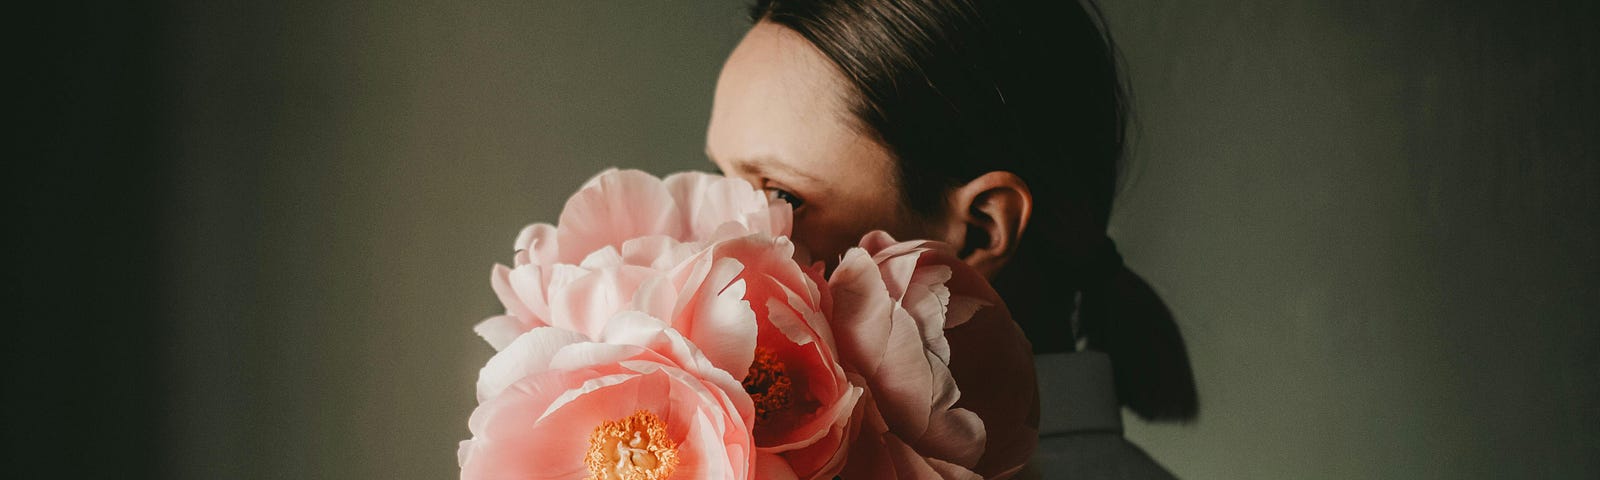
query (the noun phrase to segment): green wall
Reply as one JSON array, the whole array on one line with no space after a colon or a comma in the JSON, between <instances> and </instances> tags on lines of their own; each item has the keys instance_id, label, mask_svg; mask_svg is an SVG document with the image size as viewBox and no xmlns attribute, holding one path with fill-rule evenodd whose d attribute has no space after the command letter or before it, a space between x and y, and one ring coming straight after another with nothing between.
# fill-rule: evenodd
<instances>
[{"instance_id":1,"label":"green wall","mask_svg":"<svg viewBox=\"0 0 1600 480\"><path fill-rule=\"evenodd\" d=\"M1178 473L1199 478L1595 478L1600 470L1600 236L1600 85L1595 3L1540 9L1486 2L1225 2L1177 8L1107 0L1106 10L1129 63L1142 127L1134 154L1137 167L1113 223L1132 266L1149 275L1180 317L1192 354L1203 403L1199 422L1184 428L1134 426L1129 434Z\"/></svg>"}]
</instances>

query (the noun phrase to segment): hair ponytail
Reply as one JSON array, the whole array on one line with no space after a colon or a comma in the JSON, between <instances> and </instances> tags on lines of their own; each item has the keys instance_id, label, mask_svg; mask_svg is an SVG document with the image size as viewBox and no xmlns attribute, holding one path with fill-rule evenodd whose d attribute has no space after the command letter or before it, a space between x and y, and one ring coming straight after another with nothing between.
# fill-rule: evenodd
<instances>
[{"instance_id":1,"label":"hair ponytail","mask_svg":"<svg viewBox=\"0 0 1600 480\"><path fill-rule=\"evenodd\" d=\"M1115 388L1119 401L1142 419L1153 421L1188 421L1198 416L1198 395L1184 340L1172 314L1152 286L1125 265L1113 242L1081 215L1059 214L1047 216L1025 235L1022 248L994 282L1038 353L1074 351L1080 338L1088 348L1106 353L1112 362ZM1073 292L1081 295L1073 323Z\"/></svg>"},{"instance_id":2,"label":"hair ponytail","mask_svg":"<svg viewBox=\"0 0 1600 480\"><path fill-rule=\"evenodd\" d=\"M1117 394L1121 403L1145 420L1193 420L1198 414L1198 396L1184 341L1171 313L1150 285L1131 270L1124 268L1103 288L1085 290L1080 318L1082 333L1089 347L1106 353L1112 361Z\"/></svg>"}]
</instances>

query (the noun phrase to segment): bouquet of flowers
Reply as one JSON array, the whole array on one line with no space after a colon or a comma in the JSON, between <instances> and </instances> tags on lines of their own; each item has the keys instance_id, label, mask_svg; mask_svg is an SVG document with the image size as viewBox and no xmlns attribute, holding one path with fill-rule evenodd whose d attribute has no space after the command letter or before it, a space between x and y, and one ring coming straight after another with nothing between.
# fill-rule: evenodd
<instances>
[{"instance_id":1,"label":"bouquet of flowers","mask_svg":"<svg viewBox=\"0 0 1600 480\"><path fill-rule=\"evenodd\" d=\"M482 369L476 387L479 404L468 420L472 438L460 443L458 457L463 479L1003 478L1020 471L1035 446L1038 404L1030 347L994 290L941 243L897 240L875 231L841 257L831 274L788 239L793 212L742 180L695 172L678 173L662 179L639 171L609 170L593 178L568 200L556 225L532 224L517 236L512 266L495 265L490 284L506 310L474 328L497 351Z\"/></svg>"}]
</instances>

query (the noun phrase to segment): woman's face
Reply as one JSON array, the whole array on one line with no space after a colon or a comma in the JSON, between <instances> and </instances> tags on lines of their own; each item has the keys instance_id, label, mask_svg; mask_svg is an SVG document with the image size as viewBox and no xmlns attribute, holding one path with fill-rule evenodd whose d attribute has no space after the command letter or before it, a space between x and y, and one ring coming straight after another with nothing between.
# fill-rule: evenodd
<instances>
[{"instance_id":1,"label":"woman's face","mask_svg":"<svg viewBox=\"0 0 1600 480\"><path fill-rule=\"evenodd\" d=\"M922 226L905 210L897 183L894 161L887 149L858 130L845 100L851 92L848 83L823 54L791 29L761 21L749 31L725 63L718 81L706 144L706 155L728 176L745 179L775 198L790 202L795 208L793 240L831 266L869 230L884 230L901 239L925 237Z\"/></svg>"}]
</instances>

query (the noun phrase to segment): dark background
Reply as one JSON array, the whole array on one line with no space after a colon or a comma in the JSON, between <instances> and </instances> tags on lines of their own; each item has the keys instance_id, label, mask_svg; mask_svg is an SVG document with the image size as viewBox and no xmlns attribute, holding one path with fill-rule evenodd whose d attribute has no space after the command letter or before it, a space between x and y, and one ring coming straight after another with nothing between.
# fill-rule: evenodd
<instances>
[{"instance_id":1,"label":"dark background","mask_svg":"<svg viewBox=\"0 0 1600 480\"><path fill-rule=\"evenodd\" d=\"M446 478L455 476L455 443L465 437L476 369L491 353L469 327L494 311L488 266L509 260L511 240L523 223L554 219L562 200L586 177L611 164L662 172L708 167L700 152L716 71L745 28L737 2L224 2L71 2L14 14L15 90L22 150L5 161L20 220L12 223L11 292L20 300L5 337L5 468L31 478ZM1310 1L1216 1L1201 5L1105 0L1104 7L1134 86L1138 127L1112 231L1129 262L1167 298L1188 338L1203 402L1200 420L1186 425L1129 424L1129 436L1180 476L1198 478L1590 478L1600 475L1600 269L1600 38L1594 2Z\"/></svg>"}]
</instances>

